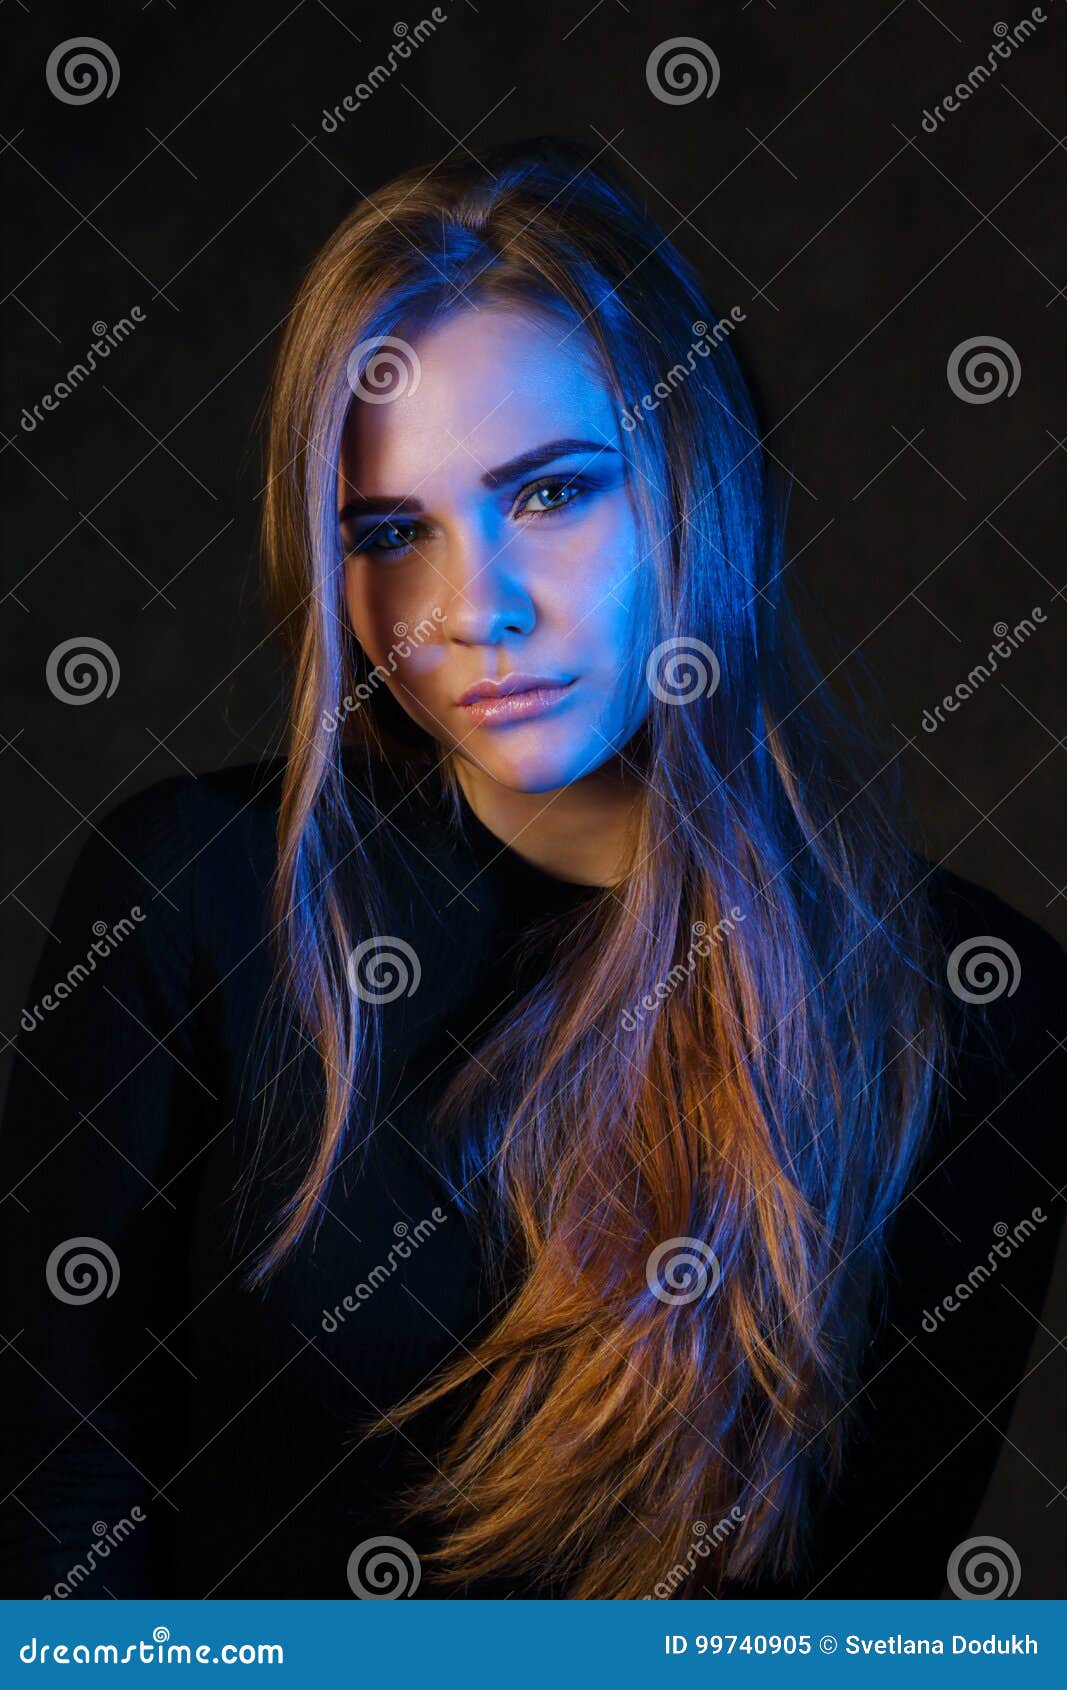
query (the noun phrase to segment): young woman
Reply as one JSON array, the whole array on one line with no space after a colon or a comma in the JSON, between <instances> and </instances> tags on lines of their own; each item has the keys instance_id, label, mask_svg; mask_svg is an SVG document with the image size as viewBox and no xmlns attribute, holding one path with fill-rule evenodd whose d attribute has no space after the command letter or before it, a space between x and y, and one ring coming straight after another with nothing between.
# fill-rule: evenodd
<instances>
[{"instance_id":1,"label":"young woman","mask_svg":"<svg viewBox=\"0 0 1067 1690\"><path fill-rule=\"evenodd\" d=\"M727 1594L931 1596L955 1586L1039 1318L1062 1212L1063 953L1039 928L906 845L891 784L899 761L848 726L807 656L785 594L784 498L729 318L717 320L691 268L614 176L578 147L545 140L406 174L351 212L310 266L285 329L273 391L263 533L274 620L292 659L286 755L255 767L166 780L116 807L77 859L24 1013L0 1156L4 1196L5 1595L658 1597Z\"/></svg>"}]
</instances>

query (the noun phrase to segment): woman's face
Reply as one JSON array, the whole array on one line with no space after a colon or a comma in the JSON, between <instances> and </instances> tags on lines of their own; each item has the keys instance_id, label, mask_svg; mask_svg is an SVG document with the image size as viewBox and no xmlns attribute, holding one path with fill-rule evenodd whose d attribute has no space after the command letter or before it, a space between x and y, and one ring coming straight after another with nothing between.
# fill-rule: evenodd
<instances>
[{"instance_id":1,"label":"woman's face","mask_svg":"<svg viewBox=\"0 0 1067 1690\"><path fill-rule=\"evenodd\" d=\"M581 352L580 338L516 310L466 307L409 342L417 357L390 397L354 398L346 424L339 479L346 599L353 629L367 657L406 712L442 745L509 789L548 792L583 777L625 746L646 715L647 696L626 720L623 682L642 658L637 628L638 537L612 398ZM556 684L526 706L469 707L460 701L476 683L521 674Z\"/></svg>"}]
</instances>

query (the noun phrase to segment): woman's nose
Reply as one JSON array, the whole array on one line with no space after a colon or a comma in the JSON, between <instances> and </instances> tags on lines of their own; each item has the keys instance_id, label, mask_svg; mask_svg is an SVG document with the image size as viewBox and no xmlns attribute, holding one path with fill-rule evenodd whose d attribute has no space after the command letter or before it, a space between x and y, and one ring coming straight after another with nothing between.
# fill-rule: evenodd
<instances>
[{"instance_id":1,"label":"woman's nose","mask_svg":"<svg viewBox=\"0 0 1067 1690\"><path fill-rule=\"evenodd\" d=\"M494 644L506 633L530 633L537 616L528 584L522 576L517 545L505 535L492 532L487 525L480 530L465 524L451 539L445 566L447 589L445 596L446 627L452 638L474 645Z\"/></svg>"}]
</instances>

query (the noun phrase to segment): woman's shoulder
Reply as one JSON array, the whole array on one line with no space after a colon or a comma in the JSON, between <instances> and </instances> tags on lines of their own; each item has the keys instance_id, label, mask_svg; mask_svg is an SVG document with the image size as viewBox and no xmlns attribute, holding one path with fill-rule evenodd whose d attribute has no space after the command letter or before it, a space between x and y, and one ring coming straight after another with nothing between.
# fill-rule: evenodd
<instances>
[{"instance_id":1,"label":"woman's shoulder","mask_svg":"<svg viewBox=\"0 0 1067 1690\"><path fill-rule=\"evenodd\" d=\"M205 849L214 838L228 837L234 844L247 842L249 835L275 829L285 760L278 756L197 773L191 771L164 776L110 804L94 827L94 833L129 848L136 861L147 867L165 860L185 848Z\"/></svg>"},{"instance_id":2,"label":"woman's shoulder","mask_svg":"<svg viewBox=\"0 0 1067 1690\"><path fill-rule=\"evenodd\" d=\"M64 895L82 900L80 892L106 886L114 903L144 891L172 928L183 922L210 944L214 933L231 931L236 943L253 922L263 922L277 863L279 812L288 760L282 755L212 769L202 773L182 772L161 778L118 800L100 814L77 856L70 878L76 889ZM352 824L387 881L394 871L389 838L409 839L421 813L401 775L384 764L368 775L346 760L343 766L345 796ZM343 863L348 847L338 844Z\"/></svg>"},{"instance_id":3,"label":"woman's shoulder","mask_svg":"<svg viewBox=\"0 0 1067 1690\"><path fill-rule=\"evenodd\" d=\"M276 837L279 808L288 759L280 755L195 773L177 773L157 780L111 804L95 828L136 848L139 853L166 855L179 839L201 851L218 839L231 853ZM391 815L414 808L409 781L383 761L370 774L350 758L343 759L344 791L354 820L361 824L386 822Z\"/></svg>"},{"instance_id":4,"label":"woman's shoulder","mask_svg":"<svg viewBox=\"0 0 1067 1690\"><path fill-rule=\"evenodd\" d=\"M197 774L182 772L156 780L102 808L78 846L61 887L51 927L62 940L121 921L137 921L143 948L157 954L190 953L199 940L230 933L239 944L252 922L260 922L274 863L278 802L284 759L270 759Z\"/></svg>"}]
</instances>

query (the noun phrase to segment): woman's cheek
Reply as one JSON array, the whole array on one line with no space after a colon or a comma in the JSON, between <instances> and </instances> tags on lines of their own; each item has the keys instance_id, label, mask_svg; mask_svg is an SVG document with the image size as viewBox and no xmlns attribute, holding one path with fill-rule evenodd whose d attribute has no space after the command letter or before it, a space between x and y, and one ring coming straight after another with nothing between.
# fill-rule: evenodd
<instances>
[{"instance_id":1,"label":"woman's cheek","mask_svg":"<svg viewBox=\"0 0 1067 1690\"><path fill-rule=\"evenodd\" d=\"M575 544L571 549L575 568L581 572L587 588L599 587L601 594L615 590L632 575L636 558L636 529L628 501L620 492L604 500L590 515L577 535Z\"/></svg>"},{"instance_id":2,"label":"woman's cheek","mask_svg":"<svg viewBox=\"0 0 1067 1690\"><path fill-rule=\"evenodd\" d=\"M411 626L419 620L418 616L409 614L410 589L397 580L389 582L387 570L374 571L363 559L352 558L345 565L345 598L353 631L372 664L382 663L407 626Z\"/></svg>"},{"instance_id":3,"label":"woman's cheek","mask_svg":"<svg viewBox=\"0 0 1067 1690\"><path fill-rule=\"evenodd\" d=\"M588 521L558 563L558 578L565 603L568 628L581 624L585 634L603 645L605 635L611 641L617 621L626 622L636 595L638 576L636 565L636 530L629 511L608 511Z\"/></svg>"},{"instance_id":4,"label":"woman's cheek","mask_svg":"<svg viewBox=\"0 0 1067 1690\"><path fill-rule=\"evenodd\" d=\"M411 580L387 582L356 560L351 560L346 575L345 596L352 627L371 669L380 669L385 684L407 711L422 705L428 717L420 724L432 733L443 701L441 672L448 658L440 635L445 626L442 610L425 586L421 592Z\"/></svg>"}]
</instances>

